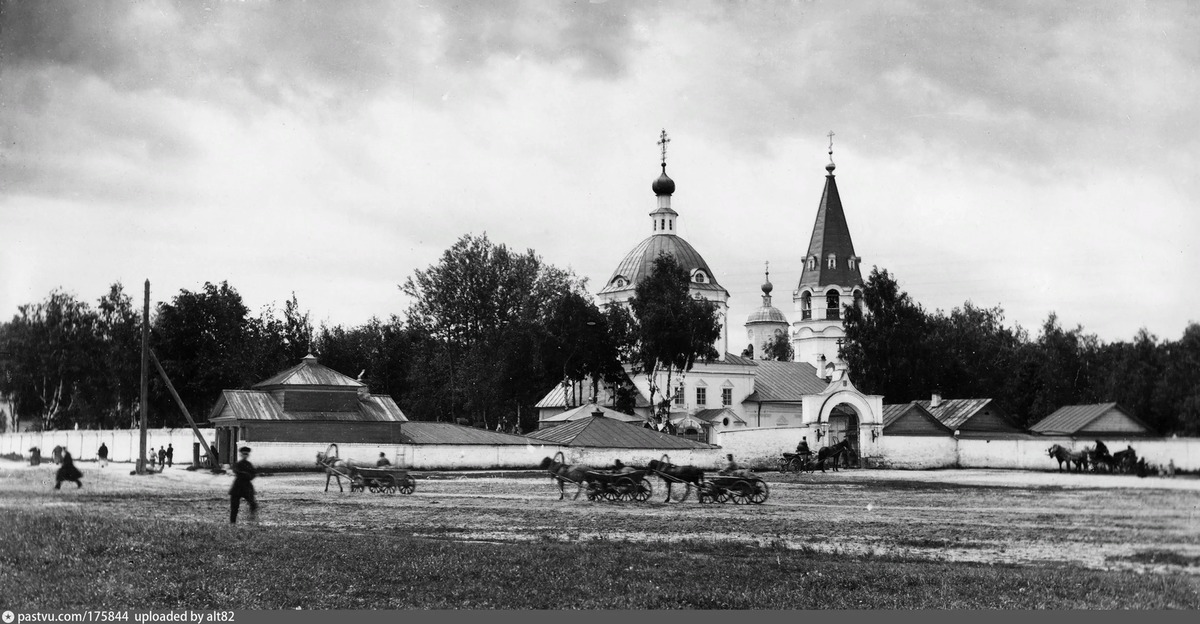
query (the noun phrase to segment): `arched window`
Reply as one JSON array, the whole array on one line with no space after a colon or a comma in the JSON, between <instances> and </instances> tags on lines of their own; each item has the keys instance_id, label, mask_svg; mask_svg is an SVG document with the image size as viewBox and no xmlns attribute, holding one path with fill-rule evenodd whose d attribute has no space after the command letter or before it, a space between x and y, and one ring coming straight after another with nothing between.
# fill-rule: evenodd
<instances>
[{"instance_id":1,"label":"arched window","mask_svg":"<svg viewBox=\"0 0 1200 624\"><path fill-rule=\"evenodd\" d=\"M698 283L706 283L706 276L703 271L697 270L694 275L694 281Z\"/></svg>"},{"instance_id":2,"label":"arched window","mask_svg":"<svg viewBox=\"0 0 1200 624\"><path fill-rule=\"evenodd\" d=\"M856 264L856 260L853 256L847 260L848 266L848 268L852 270L855 269Z\"/></svg>"},{"instance_id":3,"label":"arched window","mask_svg":"<svg viewBox=\"0 0 1200 624\"><path fill-rule=\"evenodd\" d=\"M830 269L836 268L836 259L834 254L830 254L827 258L827 264Z\"/></svg>"},{"instance_id":4,"label":"arched window","mask_svg":"<svg viewBox=\"0 0 1200 624\"><path fill-rule=\"evenodd\" d=\"M840 318L840 294L835 290L829 290L826 295L826 299L827 303L826 308L826 319L834 320Z\"/></svg>"},{"instance_id":5,"label":"arched window","mask_svg":"<svg viewBox=\"0 0 1200 624\"><path fill-rule=\"evenodd\" d=\"M808 292L803 293L801 298L802 306L802 320L808 320L812 318L812 309L811 294Z\"/></svg>"}]
</instances>

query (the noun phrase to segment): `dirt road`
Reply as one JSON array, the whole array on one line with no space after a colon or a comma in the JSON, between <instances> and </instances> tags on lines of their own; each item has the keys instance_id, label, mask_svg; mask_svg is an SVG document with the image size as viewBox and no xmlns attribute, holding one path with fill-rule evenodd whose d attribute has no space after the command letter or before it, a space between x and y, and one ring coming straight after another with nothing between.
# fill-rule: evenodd
<instances>
[{"instance_id":1,"label":"dirt road","mask_svg":"<svg viewBox=\"0 0 1200 624\"><path fill-rule=\"evenodd\" d=\"M559 501L557 488L543 472L418 473L417 491L411 495L338 492L335 483L326 494L324 473L285 473L263 476L255 482L263 505L262 524L284 530L351 532L374 540L397 534L466 541L600 540L678 542L683 549L690 540L721 540L775 547L936 560L1031 565L1069 564L1099 569L1125 569L1164 574L1200 574L1200 479L1137 478L1133 476L973 470L921 471L850 470L811 475L762 474L770 486L770 497L763 505L697 504L694 492L685 502L664 503L665 483L653 478L654 496L646 503L589 502L584 497ZM132 476L128 464L79 464L85 475L82 490L69 483L60 491L53 490L54 465L32 466L0 459L0 509L62 505L134 521L151 516L183 522L225 523L231 476L174 468L149 476Z\"/></svg>"}]
</instances>

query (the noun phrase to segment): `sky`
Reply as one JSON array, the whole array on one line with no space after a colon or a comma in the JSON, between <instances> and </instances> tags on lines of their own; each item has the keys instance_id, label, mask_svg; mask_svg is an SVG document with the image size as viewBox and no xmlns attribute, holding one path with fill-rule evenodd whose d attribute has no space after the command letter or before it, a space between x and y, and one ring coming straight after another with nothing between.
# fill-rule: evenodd
<instances>
[{"instance_id":1,"label":"sky","mask_svg":"<svg viewBox=\"0 0 1200 624\"><path fill-rule=\"evenodd\" d=\"M156 303L225 279L254 311L282 304L293 295L316 323L352 325L405 313L408 303L398 286L466 234L480 235L573 271L598 291L628 251L649 235L661 129L671 136L667 159L679 229L730 292L731 350L743 340L742 322L761 302L764 263L770 263L775 305L795 321L793 299L824 182L831 130L838 186L865 278L872 265L887 269L925 310L1002 306L1006 320L1036 334L1049 313L1108 342L1132 339L1140 327L1171 341L1200 316L1200 43L1200 3L1190 2L487 2L218 2L0 1L0 319L60 288L94 304L117 281L138 301L146 278Z\"/></svg>"}]
</instances>

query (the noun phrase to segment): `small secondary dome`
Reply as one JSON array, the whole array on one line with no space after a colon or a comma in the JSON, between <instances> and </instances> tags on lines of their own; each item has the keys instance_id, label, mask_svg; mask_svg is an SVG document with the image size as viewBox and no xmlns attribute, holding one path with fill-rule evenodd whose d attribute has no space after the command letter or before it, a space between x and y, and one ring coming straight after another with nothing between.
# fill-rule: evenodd
<instances>
[{"instance_id":1,"label":"small secondary dome","mask_svg":"<svg viewBox=\"0 0 1200 624\"><path fill-rule=\"evenodd\" d=\"M664 162L662 166L663 170L661 175L652 183L652 190L657 195L672 195L675 189L675 184L671 178L666 175Z\"/></svg>"}]
</instances>

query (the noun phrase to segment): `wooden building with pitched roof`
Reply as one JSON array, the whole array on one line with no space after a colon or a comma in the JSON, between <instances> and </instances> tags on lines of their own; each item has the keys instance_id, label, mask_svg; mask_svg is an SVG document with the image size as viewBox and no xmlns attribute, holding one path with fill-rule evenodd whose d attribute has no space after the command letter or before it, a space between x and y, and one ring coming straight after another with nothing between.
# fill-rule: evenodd
<instances>
[{"instance_id":1,"label":"wooden building with pitched roof","mask_svg":"<svg viewBox=\"0 0 1200 624\"><path fill-rule=\"evenodd\" d=\"M1064 406L1054 412L1030 427L1030 431L1044 435L1063 435L1075 437L1106 436L1115 436L1124 437L1153 435L1152 430L1144 423L1115 402L1101 404Z\"/></svg>"},{"instance_id":2,"label":"wooden building with pitched roof","mask_svg":"<svg viewBox=\"0 0 1200 624\"><path fill-rule=\"evenodd\" d=\"M246 390L224 390L208 419L215 429L220 462L229 464L232 449L243 442L355 442L397 444L401 442L400 424L408 420L390 396L370 393L365 384L320 364L315 356L309 354L298 364Z\"/></svg>"}]
</instances>

